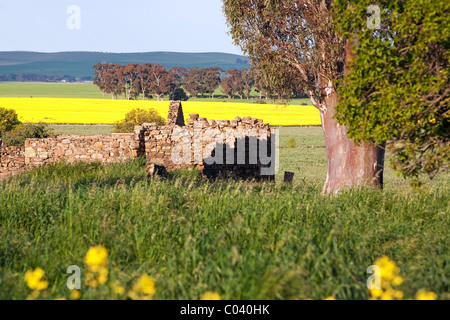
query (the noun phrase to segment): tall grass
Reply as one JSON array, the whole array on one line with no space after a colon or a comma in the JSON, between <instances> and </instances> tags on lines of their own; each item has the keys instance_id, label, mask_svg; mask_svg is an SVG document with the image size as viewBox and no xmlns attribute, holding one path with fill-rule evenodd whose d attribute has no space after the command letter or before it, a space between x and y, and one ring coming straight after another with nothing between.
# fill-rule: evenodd
<instances>
[{"instance_id":1,"label":"tall grass","mask_svg":"<svg viewBox=\"0 0 450 320\"><path fill-rule=\"evenodd\" d=\"M44 268L50 284L43 298L56 298L70 295L65 283L68 277L66 270L69 265L83 266L84 255L91 246L102 244L109 250L110 278L127 288L144 272L156 278L156 293L154 299L197 299L207 290L217 291L224 299L320 299L332 295L339 299L368 299L366 269L380 256L387 255L399 265L404 281L400 288L410 298L422 287L436 292L441 299L449 299L450 256L448 236L449 222L449 189L446 183L421 190L351 190L332 198L320 196L322 183L306 179L293 184L218 181L214 182L200 181L197 177L181 173L167 180L150 180L146 178L144 162L139 160L104 167L98 164L50 165L0 183L0 299L24 299L30 292L23 280L25 271L37 267ZM106 291L86 287L83 282L83 299L126 298Z\"/></svg>"}]
</instances>

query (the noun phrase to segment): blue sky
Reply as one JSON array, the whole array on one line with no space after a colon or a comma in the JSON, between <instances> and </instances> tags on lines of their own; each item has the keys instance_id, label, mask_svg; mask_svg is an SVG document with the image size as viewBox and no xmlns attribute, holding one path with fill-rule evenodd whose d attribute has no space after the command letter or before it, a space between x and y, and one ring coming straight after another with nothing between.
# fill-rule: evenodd
<instances>
[{"instance_id":1,"label":"blue sky","mask_svg":"<svg viewBox=\"0 0 450 320\"><path fill-rule=\"evenodd\" d=\"M241 54L240 49L233 45L231 37L227 33L228 29L221 8L222 0L37 0L0 0L0 51L9 51L20 50L46 52L71 51L132 52L165 51L190 52L223 52ZM76 5L80 11L80 29L68 29L67 20L72 26L76 26L76 20L72 14L66 13L70 5Z\"/></svg>"}]
</instances>

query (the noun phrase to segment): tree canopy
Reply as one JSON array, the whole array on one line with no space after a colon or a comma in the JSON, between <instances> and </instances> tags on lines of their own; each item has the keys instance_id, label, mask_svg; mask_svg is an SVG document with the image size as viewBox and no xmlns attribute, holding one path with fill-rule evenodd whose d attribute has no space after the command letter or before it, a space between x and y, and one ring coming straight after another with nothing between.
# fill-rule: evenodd
<instances>
[{"instance_id":1,"label":"tree canopy","mask_svg":"<svg viewBox=\"0 0 450 320\"><path fill-rule=\"evenodd\" d=\"M367 21L373 13L368 7L373 1L367 0L357 2L340 0L334 2L334 14L338 16L337 31L345 38L351 40L356 44L352 49L355 54L348 67L351 70L340 83L338 91L340 96L337 111L337 120L348 127L348 135L356 141L372 141L376 143L387 142L393 154L393 167L404 175L418 178L422 172L432 177L440 170L448 170L450 153L449 99L450 95L449 68L450 50L450 4L449 0L377 1L380 9L380 25L378 29L368 28Z\"/></svg>"}]
</instances>

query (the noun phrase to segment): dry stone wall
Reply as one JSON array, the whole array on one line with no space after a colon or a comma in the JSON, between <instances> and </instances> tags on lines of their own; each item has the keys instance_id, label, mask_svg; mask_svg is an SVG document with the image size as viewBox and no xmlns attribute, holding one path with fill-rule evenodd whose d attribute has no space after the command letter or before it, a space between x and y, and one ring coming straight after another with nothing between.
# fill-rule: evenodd
<instances>
[{"instance_id":1,"label":"dry stone wall","mask_svg":"<svg viewBox=\"0 0 450 320\"><path fill-rule=\"evenodd\" d=\"M180 117L184 119L180 102L171 102L168 121L169 125L160 126L155 123L136 127L136 134L144 137L145 155L148 162L164 166L169 170L194 168L198 170L210 179L221 178L250 179L260 180L265 179L272 180L275 174L269 170L274 166L273 140L273 136L269 124L264 123L262 119L247 117L243 118L237 117L233 120L209 120L201 117L197 114L190 114L190 118L186 120L187 125L175 125L180 122ZM266 167L266 171L260 170Z\"/></svg>"},{"instance_id":2,"label":"dry stone wall","mask_svg":"<svg viewBox=\"0 0 450 320\"><path fill-rule=\"evenodd\" d=\"M79 161L86 162L100 162L106 164L130 160L144 155L148 163L163 166L169 171L177 169L186 169L195 168L208 178L265 179L274 179L274 156L273 133L268 125L261 120L248 117L243 118L237 117L233 120L209 120L192 113L185 123L181 101L171 101L166 125L144 124L135 128L135 133L102 135L59 135L43 139L27 139L24 147L8 147L0 142L0 179L7 178L24 170L62 161L70 163Z\"/></svg>"},{"instance_id":3,"label":"dry stone wall","mask_svg":"<svg viewBox=\"0 0 450 320\"><path fill-rule=\"evenodd\" d=\"M0 179L4 178L8 178L22 171L25 167L25 156L23 147L12 147L14 146L9 147L2 143L2 140L0 140Z\"/></svg>"},{"instance_id":4,"label":"dry stone wall","mask_svg":"<svg viewBox=\"0 0 450 320\"><path fill-rule=\"evenodd\" d=\"M98 161L106 164L121 161L126 161L137 156L137 149L134 134L113 134L109 135L89 135L85 136L79 135L58 135L51 138L39 139L28 139L25 143L25 161L26 165L35 167L50 163L55 163L64 160L69 163L80 161L87 162L93 162Z\"/></svg>"}]
</instances>

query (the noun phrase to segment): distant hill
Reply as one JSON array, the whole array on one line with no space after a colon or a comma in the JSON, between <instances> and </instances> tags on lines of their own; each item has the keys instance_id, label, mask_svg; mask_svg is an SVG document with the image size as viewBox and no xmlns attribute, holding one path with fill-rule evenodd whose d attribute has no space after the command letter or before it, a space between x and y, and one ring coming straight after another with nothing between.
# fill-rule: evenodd
<instances>
[{"instance_id":1,"label":"distant hill","mask_svg":"<svg viewBox=\"0 0 450 320\"><path fill-rule=\"evenodd\" d=\"M237 69L249 68L246 57L239 55L223 53L190 53L168 52L128 53L81 52L71 52L45 53L21 51L9 51L7 52L0 52L0 75L19 74L32 74L50 76L60 76L69 75L76 78L92 77L94 73L92 66L99 62L103 62L123 64L134 63L140 64L147 63L151 63L164 65L168 69L178 66L188 68L197 67L201 68L212 67L219 67L225 70L236 68Z\"/></svg>"}]
</instances>

